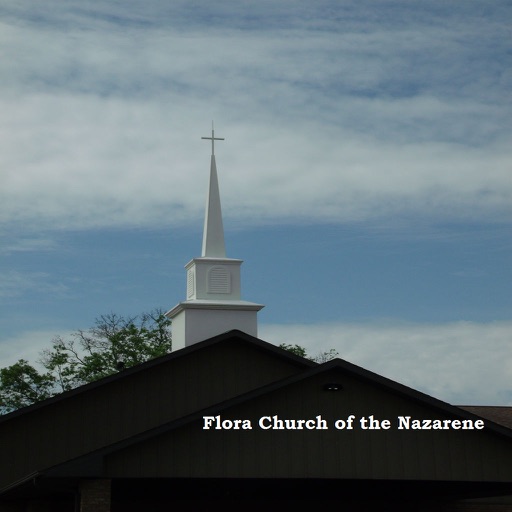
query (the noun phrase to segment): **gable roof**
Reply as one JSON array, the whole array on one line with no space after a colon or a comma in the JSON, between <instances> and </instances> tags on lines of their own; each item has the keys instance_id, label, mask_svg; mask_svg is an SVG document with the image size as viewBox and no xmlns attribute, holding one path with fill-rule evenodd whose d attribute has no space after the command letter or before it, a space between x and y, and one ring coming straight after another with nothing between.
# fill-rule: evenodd
<instances>
[{"instance_id":1,"label":"gable roof","mask_svg":"<svg viewBox=\"0 0 512 512\"><path fill-rule=\"evenodd\" d=\"M512 406L479 406L475 405L471 406L467 405L460 405L459 408L487 419L495 423L503 426L512 429Z\"/></svg>"},{"instance_id":2,"label":"gable roof","mask_svg":"<svg viewBox=\"0 0 512 512\"><path fill-rule=\"evenodd\" d=\"M231 330L226 332L192 345L125 369L111 375L55 395L49 398L0 416L0 423L4 422L47 406L53 403L59 402L104 386L142 372L171 361L191 355L198 351L235 339L239 342L269 353L274 357L284 360L299 367L306 368L318 365L314 361L298 356L291 352L239 330Z\"/></svg>"},{"instance_id":3,"label":"gable roof","mask_svg":"<svg viewBox=\"0 0 512 512\"><path fill-rule=\"evenodd\" d=\"M122 391L133 378L161 375L179 380L183 374L194 403L184 409L176 408L176 396L183 394L181 389L165 388L158 406L170 412L142 428L143 424L92 444L89 449L39 460L0 481L0 495L7 496L26 491L35 482L58 482L58 486L88 477L121 479L132 478L210 479L229 478L245 479L342 480L346 482L365 481L467 482L512 487L512 430L492 421L486 421L484 431L402 431L392 430L368 431L356 428L352 431L331 428L337 418L346 420L351 413L356 419L373 415L380 420L405 415L420 418L475 420L480 419L473 411L454 406L341 359L318 364L239 331L231 331L127 370L9 415L0 421L0 440L8 452L13 449L32 453L47 443L44 435L30 441L15 428L8 437L2 436L2 427L14 423L38 428L38 414L58 406L73 416L89 394L108 394L111 386ZM260 415L289 419L321 418L328 422L328 430L265 430L256 427ZM215 366L219 361L223 364L214 377L222 380L228 372L236 379L226 381L229 393L207 394L208 401L197 401L196 397L217 384L192 373L196 367ZM251 431L202 429L204 416L251 419L255 426ZM90 426L80 424L82 437L91 436ZM248 368L258 378L247 380ZM132 412L136 405L129 403ZM114 399L123 400L115 393Z\"/></svg>"},{"instance_id":4,"label":"gable roof","mask_svg":"<svg viewBox=\"0 0 512 512\"><path fill-rule=\"evenodd\" d=\"M316 382L316 389L320 389L325 384L338 384L340 396L361 382L366 386L362 393L368 394L368 389L377 389L385 396L393 395L405 404L405 411L411 410L422 411L432 418L452 418L475 421L482 418L470 412L437 399L340 359L335 359L297 374L195 412L102 448L94 452L47 469L40 473L48 477L58 478L67 475L78 477L142 477L155 476L138 473L132 475L123 472L124 468L129 467L133 457L138 459L137 467L145 466L138 458L156 442L161 449L172 440L168 435L178 435L182 440L185 431L195 424L195 437L207 434L198 430L198 426L205 416L221 416L227 414L226 418L233 418L229 411L250 410L257 403L274 403L271 397L295 394L311 381ZM504 468L509 467L508 461L512 451L512 430L495 423L486 421L485 432L481 431L462 434L473 435L469 445L474 446L476 436L494 437L489 446L493 446L496 442L500 444L500 450L506 449L500 459L495 450L492 455L492 462L503 474ZM467 466L473 466L471 452L466 452L459 468L455 456L451 469L458 480L464 480L463 475L467 475L470 480L479 469L468 470ZM432 432L424 433L429 438L424 449L432 450L436 443L446 444L448 452L454 448L447 439L446 432L434 439ZM214 445L221 445L232 432L214 432L218 440ZM178 469L166 476L181 477L199 476L196 474L180 473ZM343 470L339 470L342 478L357 477L357 470L354 474ZM438 468L427 479L436 479L434 473L438 472L442 475L452 475ZM246 476L263 477L269 472L266 468L263 474L253 474L250 469ZM218 469L222 475L223 457L214 457L218 462ZM360 477L370 477L372 472L367 469L361 470ZM390 462L389 473L396 478L397 470ZM388 439L387 444L397 443L396 434ZM475 448L476 458L481 460L482 454L479 448ZM314 473L313 463L310 459L307 471ZM482 479L497 479L497 473L490 472L490 476ZM512 482L512 467L505 477ZM377 406L369 400L370 412ZM383 470L378 474L381 479L388 473ZM345 410L339 417L346 418L349 411ZM460 432L448 432L450 436L460 435ZM269 414L284 412L269 409ZM238 450L245 450L243 443L238 445ZM335 475L324 468L330 478ZM320 393L329 394L334 392L321 390ZM446 463L450 460L450 454L446 453ZM312 432L306 432L308 438L312 437ZM306 476L297 471L297 477ZM327 410L316 411L325 415ZM109 467L112 473L105 474ZM411 434L403 431L402 436ZM163 444L159 439L167 439ZM203 453L205 460L209 454ZM115 473L122 468L121 474ZM462 442L459 438L455 444ZM154 467L153 460L149 466ZM370 436L375 434L366 432ZM418 458L422 458L421 452Z\"/></svg>"},{"instance_id":5,"label":"gable roof","mask_svg":"<svg viewBox=\"0 0 512 512\"><path fill-rule=\"evenodd\" d=\"M302 371L316 365L313 361L299 357L285 350L239 331L231 331L105 378L4 416L0 421L0 449L5 460L13 460L9 465L0 465L0 489L37 470L59 464L186 415L198 410Z\"/></svg>"}]
</instances>

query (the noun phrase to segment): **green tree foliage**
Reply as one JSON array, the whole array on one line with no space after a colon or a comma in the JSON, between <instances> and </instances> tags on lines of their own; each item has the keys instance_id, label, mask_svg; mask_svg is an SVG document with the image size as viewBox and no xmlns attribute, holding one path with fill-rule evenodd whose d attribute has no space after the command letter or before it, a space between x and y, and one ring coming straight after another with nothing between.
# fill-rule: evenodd
<instances>
[{"instance_id":1,"label":"green tree foliage","mask_svg":"<svg viewBox=\"0 0 512 512\"><path fill-rule=\"evenodd\" d=\"M0 370L0 413L6 413L76 387L99 379L148 360L168 353L171 349L170 320L166 318L159 309L133 318L128 318L115 314L101 316L96 321L95 326L86 331L79 330L66 339L59 336L55 337L50 348L43 351L39 363L45 371L39 372L25 360L20 360L12 366Z\"/></svg>"},{"instance_id":2,"label":"green tree foliage","mask_svg":"<svg viewBox=\"0 0 512 512\"><path fill-rule=\"evenodd\" d=\"M64 391L115 373L121 370L168 353L171 349L170 322L160 310L133 318L126 318L115 314L105 315L98 318L94 327L86 331L79 330L66 340L59 336L53 339L52 348L43 351L41 361L44 367L55 376L57 385Z\"/></svg>"},{"instance_id":3,"label":"green tree foliage","mask_svg":"<svg viewBox=\"0 0 512 512\"><path fill-rule=\"evenodd\" d=\"M290 352L300 357L304 357L305 358L307 357L307 353L305 348L297 344L293 345L283 343L279 345L279 348L281 348Z\"/></svg>"},{"instance_id":4,"label":"green tree foliage","mask_svg":"<svg viewBox=\"0 0 512 512\"><path fill-rule=\"evenodd\" d=\"M278 346L281 348L289 351L296 355L301 357L306 358L319 363L323 363L333 359L338 356L338 352L334 349L330 349L329 351L325 351L321 352L315 356L309 356L305 348L297 344L293 345L283 343Z\"/></svg>"},{"instance_id":5,"label":"green tree foliage","mask_svg":"<svg viewBox=\"0 0 512 512\"><path fill-rule=\"evenodd\" d=\"M321 352L315 356L311 358L313 360L319 363L323 363L331 360L337 357L340 354L334 349L329 349L331 350Z\"/></svg>"},{"instance_id":6,"label":"green tree foliage","mask_svg":"<svg viewBox=\"0 0 512 512\"><path fill-rule=\"evenodd\" d=\"M0 370L0 412L8 412L31 404L35 402L52 396L53 392L54 384L52 376L48 373L41 374L23 358L11 366Z\"/></svg>"},{"instance_id":7,"label":"green tree foliage","mask_svg":"<svg viewBox=\"0 0 512 512\"><path fill-rule=\"evenodd\" d=\"M85 331L79 330L66 339L60 336L54 337L51 348L42 351L39 363L43 370L39 371L25 360L21 359L13 365L0 370L0 414L4 414L79 386L113 374L130 367L170 352L172 346L170 326L170 322L159 309L133 318L128 318L115 314L101 316L96 321L95 326ZM313 357L309 356L305 348L299 345L281 344L280 347L302 357L321 363L334 358L339 354L333 349L319 354Z\"/></svg>"}]
</instances>

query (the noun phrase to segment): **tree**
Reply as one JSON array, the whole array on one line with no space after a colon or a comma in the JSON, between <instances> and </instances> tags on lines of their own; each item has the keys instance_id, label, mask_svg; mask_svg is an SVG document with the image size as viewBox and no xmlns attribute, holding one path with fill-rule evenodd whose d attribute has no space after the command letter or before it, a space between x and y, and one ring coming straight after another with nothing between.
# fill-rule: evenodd
<instances>
[{"instance_id":1,"label":"tree","mask_svg":"<svg viewBox=\"0 0 512 512\"><path fill-rule=\"evenodd\" d=\"M321 352L315 356L309 356L305 348L297 344L293 345L283 343L278 346L281 348L289 351L300 357L306 358L319 363L323 363L333 359L338 356L338 352L334 349L329 349L331 350Z\"/></svg>"},{"instance_id":2,"label":"tree","mask_svg":"<svg viewBox=\"0 0 512 512\"><path fill-rule=\"evenodd\" d=\"M340 354L334 349L329 349L331 350L321 352L311 359L318 363L323 363L331 360L337 357Z\"/></svg>"},{"instance_id":3,"label":"tree","mask_svg":"<svg viewBox=\"0 0 512 512\"><path fill-rule=\"evenodd\" d=\"M86 331L80 330L72 334L70 339L66 340L59 336L55 338L51 349L43 351L41 361L44 367L55 376L57 386L64 391L115 373L121 370L165 354L171 350L172 344L170 330L170 322L159 309L133 318L125 318L116 314L103 315L97 319L94 327Z\"/></svg>"},{"instance_id":4,"label":"tree","mask_svg":"<svg viewBox=\"0 0 512 512\"><path fill-rule=\"evenodd\" d=\"M127 318L113 313L99 317L91 329L74 331L67 340L58 335L53 339L51 348L42 351L39 363L42 368L40 372L26 360L21 359L13 365L0 370L0 414L4 414L82 385L116 373L130 367L170 352L172 345L170 326L171 322L160 309L134 317ZM308 356L306 349L299 345L281 344L280 347L302 357L318 362L325 362L339 355L333 348L314 357Z\"/></svg>"},{"instance_id":5,"label":"tree","mask_svg":"<svg viewBox=\"0 0 512 512\"><path fill-rule=\"evenodd\" d=\"M159 309L136 317L126 318L116 314L110 314L99 317L96 321L95 326L86 331L80 330L74 333L67 340L58 335L52 342L52 347L43 351L39 362L44 370L40 372L26 361L21 359L13 365L0 370L0 413L6 413L115 373L132 366L168 353L172 346L170 322Z\"/></svg>"},{"instance_id":6,"label":"tree","mask_svg":"<svg viewBox=\"0 0 512 512\"><path fill-rule=\"evenodd\" d=\"M24 359L20 359L12 366L0 369L0 412L8 412L31 404L35 402L52 396L54 384L52 376L48 373L41 374Z\"/></svg>"},{"instance_id":7,"label":"tree","mask_svg":"<svg viewBox=\"0 0 512 512\"><path fill-rule=\"evenodd\" d=\"M279 348L281 348L290 352L300 357L306 358L307 357L307 353L305 348L300 346L297 344L293 345L283 343L279 345Z\"/></svg>"}]
</instances>

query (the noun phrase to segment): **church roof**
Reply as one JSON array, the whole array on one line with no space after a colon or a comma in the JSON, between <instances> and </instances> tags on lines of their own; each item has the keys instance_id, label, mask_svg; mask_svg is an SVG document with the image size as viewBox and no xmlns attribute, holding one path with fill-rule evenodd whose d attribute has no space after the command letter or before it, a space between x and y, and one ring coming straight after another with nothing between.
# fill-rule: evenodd
<instances>
[{"instance_id":1,"label":"church roof","mask_svg":"<svg viewBox=\"0 0 512 512\"><path fill-rule=\"evenodd\" d=\"M492 420L492 414L485 416L479 415L464 408L454 406L411 388L398 383L341 359L337 358L311 368L299 374L294 375L217 404L195 412L189 415L151 429L103 448L93 453L48 470L47 475L60 477L74 471L83 475L85 471L93 469L93 473L103 466L103 457L151 440L180 428L199 422L206 417L220 416L224 413L238 406L242 406L310 379L325 376L323 388L329 393L328 386L340 385L338 390L342 391L345 378L349 375L357 378L382 388L389 392L413 401L424 407L440 412L455 418L475 421L484 417ZM512 429L503 427L499 422L492 421L486 423L486 430L512 440ZM97 477L102 475L91 474ZM471 409L482 409L475 407Z\"/></svg>"},{"instance_id":2,"label":"church roof","mask_svg":"<svg viewBox=\"0 0 512 512\"><path fill-rule=\"evenodd\" d=\"M239 331L231 331L5 416L0 422L0 437L4 456L33 462L14 469L4 468L0 488L8 494L33 478L307 478L393 480L407 480L512 482L512 430L492 421L485 421L485 430L429 431L400 431L396 429L369 431L356 426L353 430L333 428L335 422L353 415L356 422L363 417L395 421L398 416L474 422L482 418L470 411L454 406L341 359L318 364ZM329 424L327 430L265 430L257 426L263 416L271 423L274 417L286 419L320 418ZM251 430L204 428L204 417L249 420L252 426Z\"/></svg>"},{"instance_id":3,"label":"church roof","mask_svg":"<svg viewBox=\"0 0 512 512\"><path fill-rule=\"evenodd\" d=\"M302 368L314 366L318 364L309 359L303 358L254 336L238 330L234 329L202 341L199 345L195 344L125 369L111 375L35 403L4 415L0 415L0 424L48 405L66 400L80 394L87 393L91 391L127 378L127 377L145 372L168 362L193 355L197 351L212 346L235 340L237 344L249 344L256 349L270 353L274 357L285 360Z\"/></svg>"},{"instance_id":4,"label":"church roof","mask_svg":"<svg viewBox=\"0 0 512 512\"><path fill-rule=\"evenodd\" d=\"M473 405L475 406L464 405L458 407L464 410L485 418L495 423L503 426L512 429L512 406L481 406Z\"/></svg>"}]
</instances>

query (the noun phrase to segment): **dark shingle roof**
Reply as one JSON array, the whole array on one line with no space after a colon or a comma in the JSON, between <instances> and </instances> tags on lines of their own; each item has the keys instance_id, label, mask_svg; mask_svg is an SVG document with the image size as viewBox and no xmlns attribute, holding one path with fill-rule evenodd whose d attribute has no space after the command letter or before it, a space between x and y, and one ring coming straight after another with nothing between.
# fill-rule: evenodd
<instances>
[{"instance_id":1,"label":"dark shingle roof","mask_svg":"<svg viewBox=\"0 0 512 512\"><path fill-rule=\"evenodd\" d=\"M462 409L489 420L506 427L512 429L512 406L458 406Z\"/></svg>"}]
</instances>

